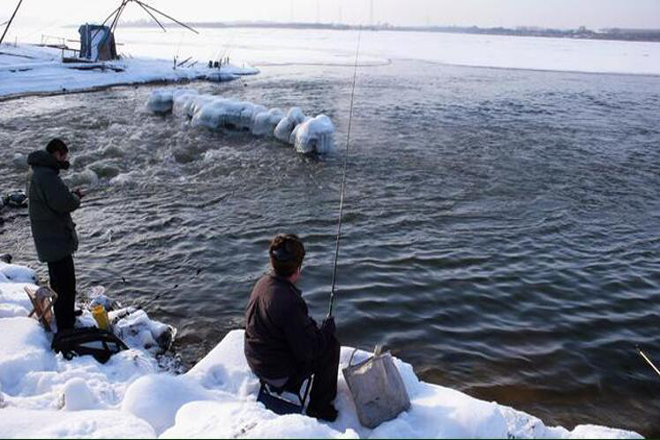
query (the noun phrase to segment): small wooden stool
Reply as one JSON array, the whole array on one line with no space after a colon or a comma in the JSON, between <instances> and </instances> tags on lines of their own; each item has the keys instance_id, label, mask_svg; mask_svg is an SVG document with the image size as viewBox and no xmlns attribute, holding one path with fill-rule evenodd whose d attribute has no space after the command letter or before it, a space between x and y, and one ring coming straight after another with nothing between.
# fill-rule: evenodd
<instances>
[{"instance_id":1,"label":"small wooden stool","mask_svg":"<svg viewBox=\"0 0 660 440\"><path fill-rule=\"evenodd\" d=\"M54 310L53 312L53 307L58 297L57 293L50 288L46 286L39 287L36 291L26 286L24 288L33 306L33 310L29 313L28 317L35 315L35 318L43 324L47 332L51 332L50 322L53 318Z\"/></svg>"}]
</instances>

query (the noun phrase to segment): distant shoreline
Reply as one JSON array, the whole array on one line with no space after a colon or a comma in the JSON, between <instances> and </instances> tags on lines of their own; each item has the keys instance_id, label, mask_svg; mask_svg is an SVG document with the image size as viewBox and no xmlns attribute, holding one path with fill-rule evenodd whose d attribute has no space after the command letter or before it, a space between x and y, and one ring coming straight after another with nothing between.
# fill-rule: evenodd
<instances>
[{"instance_id":1,"label":"distant shoreline","mask_svg":"<svg viewBox=\"0 0 660 440\"><path fill-rule=\"evenodd\" d=\"M485 35L513 36L601 40L647 42L660 42L660 29L626 29L612 28L595 31L582 27L578 29L565 30L528 27L505 28L503 27L483 28L475 26L464 27L456 26L396 26L385 24L360 26L356 25L324 23L290 23L268 22L191 22L187 24L196 28L257 28L280 29L321 30L356 30L360 29L374 31L420 32L439 33L451 33ZM129 22L121 22L120 27L158 27L157 23L144 20Z\"/></svg>"}]
</instances>

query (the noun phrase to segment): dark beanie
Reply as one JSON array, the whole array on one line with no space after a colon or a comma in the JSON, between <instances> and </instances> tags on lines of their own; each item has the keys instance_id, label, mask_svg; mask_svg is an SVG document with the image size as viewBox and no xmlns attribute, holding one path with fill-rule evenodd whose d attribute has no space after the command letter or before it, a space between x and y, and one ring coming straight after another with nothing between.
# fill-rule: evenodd
<instances>
[{"instance_id":1,"label":"dark beanie","mask_svg":"<svg viewBox=\"0 0 660 440\"><path fill-rule=\"evenodd\" d=\"M56 152L60 152L65 153L69 151L67 145L61 140L57 138L51 140L48 144L46 148L46 151L51 154L55 153Z\"/></svg>"}]
</instances>

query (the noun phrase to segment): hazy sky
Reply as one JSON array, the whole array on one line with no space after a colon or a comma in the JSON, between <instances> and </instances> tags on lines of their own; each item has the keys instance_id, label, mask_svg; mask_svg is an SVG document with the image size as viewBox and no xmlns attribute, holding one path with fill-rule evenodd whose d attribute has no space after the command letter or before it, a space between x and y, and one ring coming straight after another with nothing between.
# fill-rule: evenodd
<instances>
[{"instance_id":1,"label":"hazy sky","mask_svg":"<svg viewBox=\"0 0 660 440\"><path fill-rule=\"evenodd\" d=\"M643 28L660 28L660 0L239 0L235 1L213 0L147 0L148 4L184 21L207 21L268 20L273 21L369 23L373 4L373 23L386 22L397 25L476 25L484 27L499 26L513 27L520 25L565 28L575 28L582 25L595 29L606 27ZM24 0L15 22L16 25L57 25L101 21L120 4L119 0ZM19 0L0 0L0 23L6 22ZM134 2L128 6L123 17L127 19L149 18L146 13Z\"/></svg>"}]
</instances>

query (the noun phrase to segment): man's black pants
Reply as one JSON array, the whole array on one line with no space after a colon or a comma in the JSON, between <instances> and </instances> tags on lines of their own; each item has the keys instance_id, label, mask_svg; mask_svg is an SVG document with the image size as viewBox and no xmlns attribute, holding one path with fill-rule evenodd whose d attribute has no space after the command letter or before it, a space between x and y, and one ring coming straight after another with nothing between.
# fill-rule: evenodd
<instances>
[{"instance_id":1,"label":"man's black pants","mask_svg":"<svg viewBox=\"0 0 660 440\"><path fill-rule=\"evenodd\" d=\"M75 268L72 256L69 256L59 261L48 263L50 282L50 287L57 293L58 298L54 306L55 315L58 331L74 328L75 314L74 309L76 290Z\"/></svg>"},{"instance_id":2,"label":"man's black pants","mask_svg":"<svg viewBox=\"0 0 660 440\"><path fill-rule=\"evenodd\" d=\"M327 349L306 368L299 374L290 379L285 386L286 389L296 392L300 389L302 382L310 373L314 374L314 378L312 388L310 394L310 400L309 407L322 408L330 404L335 399L337 392L337 384L340 353L340 344L334 336L331 342Z\"/></svg>"}]
</instances>

